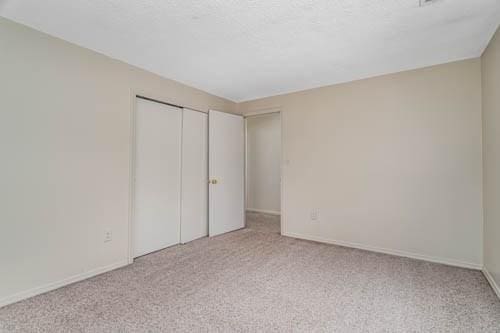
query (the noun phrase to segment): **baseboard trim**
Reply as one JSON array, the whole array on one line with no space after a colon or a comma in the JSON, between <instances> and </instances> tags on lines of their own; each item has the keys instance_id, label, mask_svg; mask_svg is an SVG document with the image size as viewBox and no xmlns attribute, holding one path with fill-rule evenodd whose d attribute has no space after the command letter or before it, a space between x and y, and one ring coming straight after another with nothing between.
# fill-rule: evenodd
<instances>
[{"instance_id":1,"label":"baseboard trim","mask_svg":"<svg viewBox=\"0 0 500 333\"><path fill-rule=\"evenodd\" d=\"M0 299L0 308L7 305L15 303L19 301L23 300L66 286L73 283L81 281L106 272L128 265L128 260L123 260L112 264L91 270L80 274L74 275L64 279L37 287L8 296Z\"/></svg>"},{"instance_id":2,"label":"baseboard trim","mask_svg":"<svg viewBox=\"0 0 500 333\"><path fill-rule=\"evenodd\" d=\"M424 255L403 251L365 245L357 243L329 239L313 236L303 235L295 233L286 232L281 234L284 236L313 241L335 245L346 247L359 249L374 252L415 259L435 263L477 270L482 270L483 268L481 264L472 263L451 259L435 257Z\"/></svg>"},{"instance_id":3,"label":"baseboard trim","mask_svg":"<svg viewBox=\"0 0 500 333\"><path fill-rule=\"evenodd\" d=\"M246 211L249 212L261 213L265 214L276 215L280 215L282 214L278 211L266 210L250 208L247 208Z\"/></svg>"},{"instance_id":4,"label":"baseboard trim","mask_svg":"<svg viewBox=\"0 0 500 333\"><path fill-rule=\"evenodd\" d=\"M483 267L482 271L484 276L485 276L490 285L499 299L500 299L500 288L496 282L493 277L488 270L484 267Z\"/></svg>"}]
</instances>

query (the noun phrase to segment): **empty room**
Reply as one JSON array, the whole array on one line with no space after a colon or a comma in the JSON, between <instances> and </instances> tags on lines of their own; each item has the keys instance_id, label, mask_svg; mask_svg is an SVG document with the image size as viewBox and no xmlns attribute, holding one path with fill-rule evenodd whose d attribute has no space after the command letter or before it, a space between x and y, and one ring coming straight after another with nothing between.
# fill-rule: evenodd
<instances>
[{"instance_id":1,"label":"empty room","mask_svg":"<svg viewBox=\"0 0 500 333\"><path fill-rule=\"evenodd\" d=\"M0 332L500 332L500 0L270 0L183 0L0 0Z\"/></svg>"}]
</instances>

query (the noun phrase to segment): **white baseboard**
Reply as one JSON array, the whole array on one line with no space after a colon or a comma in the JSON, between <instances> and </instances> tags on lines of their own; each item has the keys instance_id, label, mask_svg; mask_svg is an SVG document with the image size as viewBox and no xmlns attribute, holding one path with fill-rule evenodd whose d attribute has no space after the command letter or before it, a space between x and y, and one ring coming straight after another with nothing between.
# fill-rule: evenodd
<instances>
[{"instance_id":1,"label":"white baseboard","mask_svg":"<svg viewBox=\"0 0 500 333\"><path fill-rule=\"evenodd\" d=\"M276 215L280 215L282 214L278 211L266 210L251 208L247 208L246 211L249 212L261 213L265 214Z\"/></svg>"},{"instance_id":2,"label":"white baseboard","mask_svg":"<svg viewBox=\"0 0 500 333\"><path fill-rule=\"evenodd\" d=\"M500 288L496 282L493 277L488 270L484 267L482 270L483 273L486 278L494 291L500 300Z\"/></svg>"},{"instance_id":3,"label":"white baseboard","mask_svg":"<svg viewBox=\"0 0 500 333\"><path fill-rule=\"evenodd\" d=\"M353 248L375 252L404 257L425 261L459 267L480 270L483 268L481 264L471 263L452 259L435 257L403 251L365 245L357 243L335 240L328 239L320 237L304 235L287 232L281 234L284 236L313 241L330 244Z\"/></svg>"},{"instance_id":4,"label":"white baseboard","mask_svg":"<svg viewBox=\"0 0 500 333\"><path fill-rule=\"evenodd\" d=\"M57 281L14 294L0 299L0 308L7 305L38 295L51 291L76 282L81 281L106 272L128 265L128 260L123 260L116 263L102 267L98 268Z\"/></svg>"}]
</instances>

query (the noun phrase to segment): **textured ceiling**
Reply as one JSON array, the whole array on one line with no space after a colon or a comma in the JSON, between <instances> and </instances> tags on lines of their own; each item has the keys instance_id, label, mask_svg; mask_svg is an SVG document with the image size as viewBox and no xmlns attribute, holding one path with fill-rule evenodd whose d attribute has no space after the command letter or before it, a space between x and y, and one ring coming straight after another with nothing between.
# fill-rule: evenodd
<instances>
[{"instance_id":1,"label":"textured ceiling","mask_svg":"<svg viewBox=\"0 0 500 333\"><path fill-rule=\"evenodd\" d=\"M437 0L434 4L420 7L417 0L204 0L0 0L0 15L42 31L158 74L235 101L241 101L342 82L388 73L479 56L497 27L500 19L500 0Z\"/></svg>"}]
</instances>

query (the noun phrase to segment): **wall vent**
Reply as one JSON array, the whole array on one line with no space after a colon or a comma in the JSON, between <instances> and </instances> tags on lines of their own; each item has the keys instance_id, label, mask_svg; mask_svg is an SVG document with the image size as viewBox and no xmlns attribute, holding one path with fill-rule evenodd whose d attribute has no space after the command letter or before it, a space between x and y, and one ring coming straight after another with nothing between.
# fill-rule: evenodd
<instances>
[{"instance_id":1,"label":"wall vent","mask_svg":"<svg viewBox=\"0 0 500 333\"><path fill-rule=\"evenodd\" d=\"M421 7L426 6L438 1L439 0L419 0L419 6Z\"/></svg>"}]
</instances>

